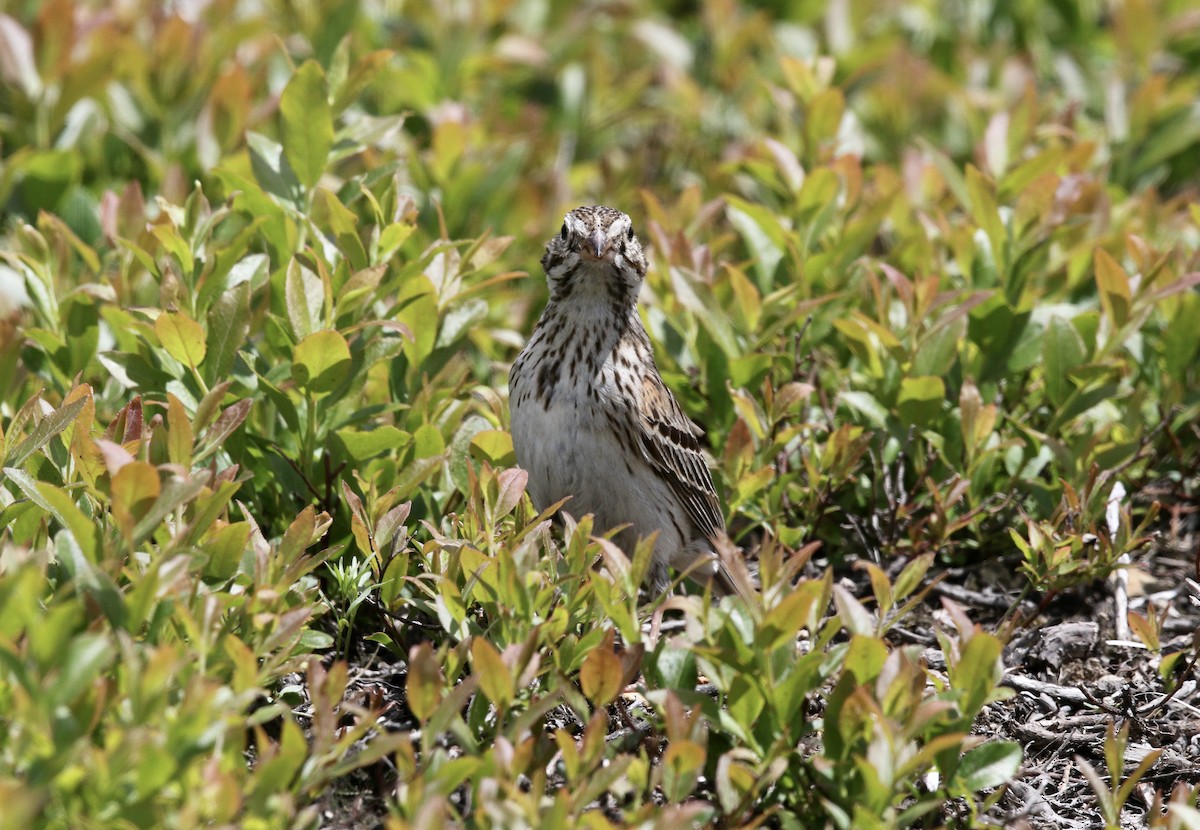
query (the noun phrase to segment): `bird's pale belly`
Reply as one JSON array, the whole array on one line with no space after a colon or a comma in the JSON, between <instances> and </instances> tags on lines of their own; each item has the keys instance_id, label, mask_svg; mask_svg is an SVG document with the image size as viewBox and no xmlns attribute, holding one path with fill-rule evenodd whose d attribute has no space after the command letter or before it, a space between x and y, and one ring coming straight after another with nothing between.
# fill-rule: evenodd
<instances>
[{"instance_id":1,"label":"bird's pale belly","mask_svg":"<svg viewBox=\"0 0 1200 830\"><path fill-rule=\"evenodd\" d=\"M612 434L612 427L584 407L566 406L543 409L537 401L525 404L531 411L513 417L513 440L518 462L529 474L529 494L539 510L567 496L571 497L562 509L577 518L589 513L595 515L595 530L599 533L622 524L632 526L616 538L619 545L630 553L638 538L657 531L656 553L666 561L676 560L687 543L685 521L672 515L673 497L667 485L640 455L631 455L627 446L637 446L635 438L624 447Z\"/></svg>"}]
</instances>

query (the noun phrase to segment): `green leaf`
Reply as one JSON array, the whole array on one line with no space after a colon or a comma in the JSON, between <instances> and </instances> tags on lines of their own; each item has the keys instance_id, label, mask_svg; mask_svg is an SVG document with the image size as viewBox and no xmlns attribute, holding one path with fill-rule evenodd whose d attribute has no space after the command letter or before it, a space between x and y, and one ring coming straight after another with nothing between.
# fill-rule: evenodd
<instances>
[{"instance_id":1,"label":"green leaf","mask_svg":"<svg viewBox=\"0 0 1200 830\"><path fill-rule=\"evenodd\" d=\"M207 455L221 447L224 442L241 424L246 418L253 404L253 400L248 398L237 401L225 409L221 413L203 435L203 440L194 455L194 463L200 463Z\"/></svg>"},{"instance_id":2,"label":"green leaf","mask_svg":"<svg viewBox=\"0 0 1200 830\"><path fill-rule=\"evenodd\" d=\"M386 225L380 233L378 244L378 254L379 260L385 262L392 257L399 248L415 230L415 226L411 224L398 222Z\"/></svg>"},{"instance_id":3,"label":"green leaf","mask_svg":"<svg viewBox=\"0 0 1200 830\"><path fill-rule=\"evenodd\" d=\"M339 332L327 329L315 332L302 340L296 347L293 355L292 374L297 383L311 393L324 394L334 389L342 382L351 362L350 350L345 339Z\"/></svg>"},{"instance_id":4,"label":"green leaf","mask_svg":"<svg viewBox=\"0 0 1200 830\"><path fill-rule=\"evenodd\" d=\"M992 253L998 272L1003 273L1004 264L1006 234L998 209L994 190L990 182L973 165L967 165L965 178L968 198L968 207L974 220L984 231L990 243Z\"/></svg>"},{"instance_id":5,"label":"green leaf","mask_svg":"<svg viewBox=\"0 0 1200 830\"><path fill-rule=\"evenodd\" d=\"M843 671L854 678L857 684L865 684L875 679L882 670L888 655L887 648L878 637L856 634L851 639L846 654Z\"/></svg>"},{"instance_id":6,"label":"green leaf","mask_svg":"<svg viewBox=\"0 0 1200 830\"><path fill-rule=\"evenodd\" d=\"M948 375L956 360L958 345L966 335L967 321L965 316L961 316L943 325L939 325L923 337L914 354L912 370L915 375L934 375L942 377Z\"/></svg>"},{"instance_id":7,"label":"green leaf","mask_svg":"<svg viewBox=\"0 0 1200 830\"><path fill-rule=\"evenodd\" d=\"M4 457L4 467L18 467L31 455L46 445L52 438L74 422L90 398L85 395L65 403L52 413L42 418L33 431Z\"/></svg>"},{"instance_id":8,"label":"green leaf","mask_svg":"<svg viewBox=\"0 0 1200 830\"><path fill-rule=\"evenodd\" d=\"M73 641L62 656L60 674L50 686L45 704L50 707L68 706L89 688L99 672L115 658L118 652L109 636L98 634L82 634Z\"/></svg>"},{"instance_id":9,"label":"green leaf","mask_svg":"<svg viewBox=\"0 0 1200 830\"><path fill-rule=\"evenodd\" d=\"M31 217L41 210L54 211L69 189L79 178L85 166L80 153L74 150L57 149L53 150L37 150L19 159L21 175L18 190L25 208Z\"/></svg>"},{"instance_id":10,"label":"green leaf","mask_svg":"<svg viewBox=\"0 0 1200 830\"><path fill-rule=\"evenodd\" d=\"M735 675L726 695L727 708L730 715L750 733L755 723L763 711L766 702L760 690L758 682L746 673L740 673Z\"/></svg>"},{"instance_id":11,"label":"green leaf","mask_svg":"<svg viewBox=\"0 0 1200 830\"><path fill-rule=\"evenodd\" d=\"M167 253L174 257L185 274L192 272L193 262L192 251L176 227L168 222L161 222L150 226L150 232L159 242Z\"/></svg>"},{"instance_id":12,"label":"green leaf","mask_svg":"<svg viewBox=\"0 0 1200 830\"><path fill-rule=\"evenodd\" d=\"M926 426L941 414L946 395L945 385L942 378L937 376L922 376L902 379L897 404L899 415L906 425Z\"/></svg>"},{"instance_id":13,"label":"green leaf","mask_svg":"<svg viewBox=\"0 0 1200 830\"><path fill-rule=\"evenodd\" d=\"M322 280L309 270L301 265L300 260L294 257L289 262L285 275L284 290L287 317L292 330L292 336L299 340L308 336L320 327L325 300L325 289Z\"/></svg>"},{"instance_id":14,"label":"green leaf","mask_svg":"<svg viewBox=\"0 0 1200 830\"><path fill-rule=\"evenodd\" d=\"M203 573L206 578L220 580L230 579L236 574L251 536L251 525L247 522L237 522L220 528L203 542L202 549L208 554Z\"/></svg>"},{"instance_id":15,"label":"green leaf","mask_svg":"<svg viewBox=\"0 0 1200 830\"><path fill-rule=\"evenodd\" d=\"M154 324L155 333L163 347L171 357L183 364L195 368L201 365L205 358L207 350L204 332L200 325L183 312L164 312L157 317Z\"/></svg>"},{"instance_id":16,"label":"green leaf","mask_svg":"<svg viewBox=\"0 0 1200 830\"><path fill-rule=\"evenodd\" d=\"M926 573L933 563L935 558L934 553L926 553L915 558L906 565L892 585L892 591L896 602L902 601L920 585Z\"/></svg>"},{"instance_id":17,"label":"green leaf","mask_svg":"<svg viewBox=\"0 0 1200 830\"><path fill-rule=\"evenodd\" d=\"M461 492L469 491L469 470L471 454L471 443L474 437L493 428L488 420L478 415L470 415L462 422L451 441L449 452L449 470L452 481ZM425 424L417 430L417 447L415 453L416 458L441 454L444 449L444 442L439 431L431 425Z\"/></svg>"},{"instance_id":18,"label":"green leaf","mask_svg":"<svg viewBox=\"0 0 1200 830\"><path fill-rule=\"evenodd\" d=\"M1197 336L1200 328L1200 294L1188 293L1179 298L1179 308L1171 325L1167 326L1163 334L1163 348L1168 374L1173 377L1181 378L1200 350L1200 336Z\"/></svg>"},{"instance_id":19,"label":"green leaf","mask_svg":"<svg viewBox=\"0 0 1200 830\"><path fill-rule=\"evenodd\" d=\"M309 189L317 183L324 171L333 141L332 111L328 99L328 87L324 72L319 63L310 59L297 70L283 91L279 104L282 121L282 141L284 154L300 183Z\"/></svg>"},{"instance_id":20,"label":"green leaf","mask_svg":"<svg viewBox=\"0 0 1200 830\"><path fill-rule=\"evenodd\" d=\"M299 185L289 167L285 168L289 180L285 182L280 178L283 171L273 169L265 155L273 152L276 166L287 166L282 156L282 148L261 136L256 137L257 151L251 143L252 133L246 135L253 180L228 169L219 167L214 171L227 191L233 194L232 209L259 226L262 239L266 242L275 261L281 262L294 253L298 239L298 228L281 205L270 198L263 178L273 181L276 186L293 188L286 197L279 194L273 194L289 205L295 204L294 200L299 198Z\"/></svg>"},{"instance_id":21,"label":"green leaf","mask_svg":"<svg viewBox=\"0 0 1200 830\"><path fill-rule=\"evenodd\" d=\"M646 673L656 687L679 690L692 690L695 686L697 673L695 654L691 648L681 647L664 637L651 653L645 667Z\"/></svg>"},{"instance_id":22,"label":"green leaf","mask_svg":"<svg viewBox=\"0 0 1200 830\"><path fill-rule=\"evenodd\" d=\"M393 426L384 424L372 430L341 429L336 432L337 437L341 440L348 454L357 461L364 461L382 454L396 451L408 446L412 441L412 435Z\"/></svg>"},{"instance_id":23,"label":"green leaf","mask_svg":"<svg viewBox=\"0 0 1200 830\"><path fill-rule=\"evenodd\" d=\"M211 385L227 379L233 367L238 349L245 346L250 327L250 303L251 287L249 282L242 282L222 293L210 309L207 317L208 325L208 335L206 344L208 357L205 367L206 381Z\"/></svg>"},{"instance_id":24,"label":"green leaf","mask_svg":"<svg viewBox=\"0 0 1200 830\"><path fill-rule=\"evenodd\" d=\"M94 358L99 340L100 330L99 322L100 318L99 305L94 298L80 292L64 301L61 310L64 324L63 333L65 345L62 356L66 359L58 361L65 375L73 376L88 369L89 362Z\"/></svg>"},{"instance_id":25,"label":"green leaf","mask_svg":"<svg viewBox=\"0 0 1200 830\"><path fill-rule=\"evenodd\" d=\"M969 724L988 701L995 690L1001 675L1001 668L998 661L1004 644L995 636L977 631L964 646L960 658L947 667L952 688L959 694L959 710L965 722Z\"/></svg>"},{"instance_id":26,"label":"green leaf","mask_svg":"<svg viewBox=\"0 0 1200 830\"><path fill-rule=\"evenodd\" d=\"M1086 355L1086 348L1081 336L1071 323L1056 315L1051 317L1043 335L1042 352L1045 369L1047 392L1051 400L1056 406L1060 406L1074 389L1068 377L1069 371L1084 362Z\"/></svg>"},{"instance_id":27,"label":"green leaf","mask_svg":"<svg viewBox=\"0 0 1200 830\"><path fill-rule=\"evenodd\" d=\"M32 502L55 518L73 538L80 551L89 562L95 562L98 548L96 523L86 516L67 492L46 482L40 482L24 471L16 468L5 468L4 472L25 494Z\"/></svg>"},{"instance_id":28,"label":"green leaf","mask_svg":"<svg viewBox=\"0 0 1200 830\"><path fill-rule=\"evenodd\" d=\"M365 268L368 263L367 255L357 231L357 217L338 200L337 196L324 188L316 188L313 195L312 209L310 215L315 225L324 233L331 237L341 252L348 259L352 269L356 271Z\"/></svg>"},{"instance_id":29,"label":"green leaf","mask_svg":"<svg viewBox=\"0 0 1200 830\"><path fill-rule=\"evenodd\" d=\"M288 207L298 210L302 203L302 187L281 145L260 134L247 131L246 138L253 175L262 191L269 194ZM243 207L247 213L253 216L273 216L278 219L277 210L269 201L258 199L256 190L252 188L242 189ZM291 236L286 222L276 222L271 237L278 250ZM229 173L227 179L236 181L236 174ZM288 248L276 252L291 254L292 250Z\"/></svg>"},{"instance_id":30,"label":"green leaf","mask_svg":"<svg viewBox=\"0 0 1200 830\"><path fill-rule=\"evenodd\" d=\"M148 508L139 516L132 533L132 542L139 544L158 530L160 525L167 516L183 505L195 499L205 489L206 479L203 475L196 477L170 477L162 486L161 493Z\"/></svg>"},{"instance_id":31,"label":"green leaf","mask_svg":"<svg viewBox=\"0 0 1200 830\"><path fill-rule=\"evenodd\" d=\"M411 648L409 655L408 672L405 686L408 705L419 720L424 724L437 708L443 696L444 681L441 667L437 661L430 643L424 642Z\"/></svg>"},{"instance_id":32,"label":"green leaf","mask_svg":"<svg viewBox=\"0 0 1200 830\"><path fill-rule=\"evenodd\" d=\"M988 741L970 750L963 756L956 772L957 784L963 794L973 793L985 789L999 787L1014 779L1019 769L1022 759L1022 751L1017 743L1009 741Z\"/></svg>"},{"instance_id":33,"label":"green leaf","mask_svg":"<svg viewBox=\"0 0 1200 830\"><path fill-rule=\"evenodd\" d=\"M731 195L726 195L727 211L730 222L742 237L747 247L756 260L755 265L760 290L766 293L774 287L774 274L783 257L786 246L784 230L772 212L765 207L751 203Z\"/></svg>"},{"instance_id":34,"label":"green leaf","mask_svg":"<svg viewBox=\"0 0 1200 830\"><path fill-rule=\"evenodd\" d=\"M836 87L830 87L820 92L809 102L808 113L805 126L809 138L816 144L830 141L835 138L842 121L845 108L845 100L842 91Z\"/></svg>"}]
</instances>

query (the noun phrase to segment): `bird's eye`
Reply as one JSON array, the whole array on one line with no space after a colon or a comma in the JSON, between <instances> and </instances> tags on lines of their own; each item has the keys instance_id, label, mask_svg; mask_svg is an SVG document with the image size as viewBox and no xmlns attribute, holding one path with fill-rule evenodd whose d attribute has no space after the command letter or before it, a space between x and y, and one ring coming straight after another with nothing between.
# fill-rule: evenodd
<instances>
[{"instance_id":1,"label":"bird's eye","mask_svg":"<svg viewBox=\"0 0 1200 830\"><path fill-rule=\"evenodd\" d=\"M627 231L626 235L628 240L632 241L634 237L633 229L631 224Z\"/></svg>"},{"instance_id":2,"label":"bird's eye","mask_svg":"<svg viewBox=\"0 0 1200 830\"><path fill-rule=\"evenodd\" d=\"M560 233L560 237L564 240L566 240L568 235L568 229L566 223L564 222L561 228Z\"/></svg>"}]
</instances>

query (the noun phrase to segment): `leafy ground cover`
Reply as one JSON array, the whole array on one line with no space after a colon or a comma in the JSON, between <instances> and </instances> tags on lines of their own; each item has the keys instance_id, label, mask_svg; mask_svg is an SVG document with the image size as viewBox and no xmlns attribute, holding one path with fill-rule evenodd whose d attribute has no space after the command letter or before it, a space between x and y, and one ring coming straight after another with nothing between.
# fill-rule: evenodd
<instances>
[{"instance_id":1,"label":"leafy ground cover","mask_svg":"<svg viewBox=\"0 0 1200 830\"><path fill-rule=\"evenodd\" d=\"M1068 3L417 3L50 3L17 3L0 15L0 791L2 827L614 826L973 827L1004 820L1046 827L1200 827L1197 686L1197 489L1200 484L1200 16L1185 2ZM630 560L590 529L532 511L507 430L506 373L545 297L536 260L567 208L598 201L627 210L652 250L644 313L663 375L706 437L730 524L762 586L753 599L639 595L645 551Z\"/></svg>"}]
</instances>

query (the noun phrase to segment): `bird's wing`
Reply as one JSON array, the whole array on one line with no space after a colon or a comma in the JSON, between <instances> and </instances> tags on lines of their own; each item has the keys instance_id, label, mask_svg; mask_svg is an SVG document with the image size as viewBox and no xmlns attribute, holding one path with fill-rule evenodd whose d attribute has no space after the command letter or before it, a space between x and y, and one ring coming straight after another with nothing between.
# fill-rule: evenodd
<instances>
[{"instance_id":1,"label":"bird's wing","mask_svg":"<svg viewBox=\"0 0 1200 830\"><path fill-rule=\"evenodd\" d=\"M676 400L655 372L643 378L642 390L642 405L638 414L639 440L645 456L669 484L684 506L695 527L708 539L724 529L724 519L716 494L715 487L698 439L702 432L682 412Z\"/></svg>"}]
</instances>

